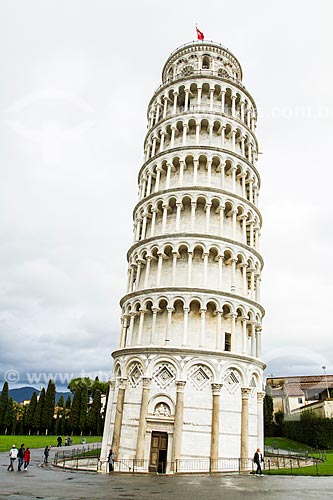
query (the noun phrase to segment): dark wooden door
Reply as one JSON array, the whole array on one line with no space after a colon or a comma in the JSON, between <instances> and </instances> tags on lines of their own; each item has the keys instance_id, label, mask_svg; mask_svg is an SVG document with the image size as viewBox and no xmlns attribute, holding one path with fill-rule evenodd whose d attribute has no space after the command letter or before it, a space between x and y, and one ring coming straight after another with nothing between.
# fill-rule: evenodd
<instances>
[{"instance_id":1,"label":"dark wooden door","mask_svg":"<svg viewBox=\"0 0 333 500\"><path fill-rule=\"evenodd\" d=\"M167 462L167 453L168 437L167 433L161 432L156 432L152 432L151 445L150 460L149 471L154 472L165 473Z\"/></svg>"}]
</instances>

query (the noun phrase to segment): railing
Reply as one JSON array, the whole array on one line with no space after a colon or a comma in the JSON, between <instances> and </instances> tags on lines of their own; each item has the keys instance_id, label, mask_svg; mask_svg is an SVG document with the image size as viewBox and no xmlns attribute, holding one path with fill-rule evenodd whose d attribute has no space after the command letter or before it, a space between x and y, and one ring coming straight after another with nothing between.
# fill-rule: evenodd
<instances>
[{"instance_id":1,"label":"railing","mask_svg":"<svg viewBox=\"0 0 333 500\"><path fill-rule=\"evenodd\" d=\"M175 75L166 78L164 82L157 87L154 93L154 95L164 86L173 82L186 78L196 76L214 76L224 80L230 81L230 82L235 84L246 91L246 87L242 84L240 80L229 75L228 76L220 75L218 74L218 70L208 69L193 69L190 73L186 74L178 73Z\"/></svg>"},{"instance_id":2,"label":"railing","mask_svg":"<svg viewBox=\"0 0 333 500\"><path fill-rule=\"evenodd\" d=\"M70 449L62 449L56 452L53 458L53 465L60 466L64 468L68 468L82 470L98 470L99 464L100 447L93 445L88 445L80 447Z\"/></svg>"}]
</instances>

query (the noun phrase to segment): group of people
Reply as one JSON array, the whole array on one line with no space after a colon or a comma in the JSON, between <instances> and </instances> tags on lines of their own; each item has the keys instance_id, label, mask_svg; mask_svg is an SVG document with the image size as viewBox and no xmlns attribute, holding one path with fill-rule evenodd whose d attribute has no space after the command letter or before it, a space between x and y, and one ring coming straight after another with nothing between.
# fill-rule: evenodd
<instances>
[{"instance_id":1,"label":"group of people","mask_svg":"<svg viewBox=\"0 0 333 500\"><path fill-rule=\"evenodd\" d=\"M65 446L70 446L72 444L72 440L71 440L70 436L67 436L65 439ZM57 439L57 447L61 447L62 446L62 442L63 442L62 436L58 436Z\"/></svg>"},{"instance_id":2,"label":"group of people","mask_svg":"<svg viewBox=\"0 0 333 500\"><path fill-rule=\"evenodd\" d=\"M21 446L18 450L15 445L15 443L10 450L9 454L10 460L9 467L8 465L7 471L14 471L14 464L17 458L18 460L18 471L21 471L23 465L23 471L26 471L29 465L31 456L30 448L25 448L25 444L21 444Z\"/></svg>"}]
</instances>

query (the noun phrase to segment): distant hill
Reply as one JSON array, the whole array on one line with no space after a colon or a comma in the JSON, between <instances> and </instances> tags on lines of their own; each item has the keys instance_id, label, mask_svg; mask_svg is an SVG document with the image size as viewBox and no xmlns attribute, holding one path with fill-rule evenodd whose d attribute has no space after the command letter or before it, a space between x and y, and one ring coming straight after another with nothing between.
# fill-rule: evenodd
<instances>
[{"instance_id":1,"label":"distant hill","mask_svg":"<svg viewBox=\"0 0 333 500\"><path fill-rule=\"evenodd\" d=\"M9 390L9 397L12 397L16 402L21 403L25 400L30 400L32 395L35 390L38 396L40 392L40 390L33 388L35 387L25 386L27 387L18 388ZM56 401L57 403L61 395L64 395L65 401L69 393L72 397L72 395L73 394L68 391L66 392L56 392Z\"/></svg>"}]
</instances>

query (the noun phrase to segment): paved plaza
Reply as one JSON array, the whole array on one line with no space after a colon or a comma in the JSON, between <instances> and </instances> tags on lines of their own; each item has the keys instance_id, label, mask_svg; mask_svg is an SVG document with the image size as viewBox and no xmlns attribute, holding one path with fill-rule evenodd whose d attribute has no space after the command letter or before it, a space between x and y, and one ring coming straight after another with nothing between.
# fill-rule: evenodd
<instances>
[{"instance_id":1,"label":"paved plaza","mask_svg":"<svg viewBox=\"0 0 333 500\"><path fill-rule=\"evenodd\" d=\"M188 475L176 476L154 475L100 475L93 473L73 472L55 468L51 465L45 467L41 466L43 455L43 449L33 449L32 454L32 462L27 472L17 472L17 463L14 472L7 472L8 460L8 453L0 453L0 499L21 500L43 499L48 500L80 500L101 500L105 499L116 500L173 500L177 499L188 500L242 499L246 496L247 500L262 498L290 500L288 499L308 499L333 498L333 477L290 477L273 476L257 477L250 475ZM52 449L50 458L51 460L56 449Z\"/></svg>"}]
</instances>

